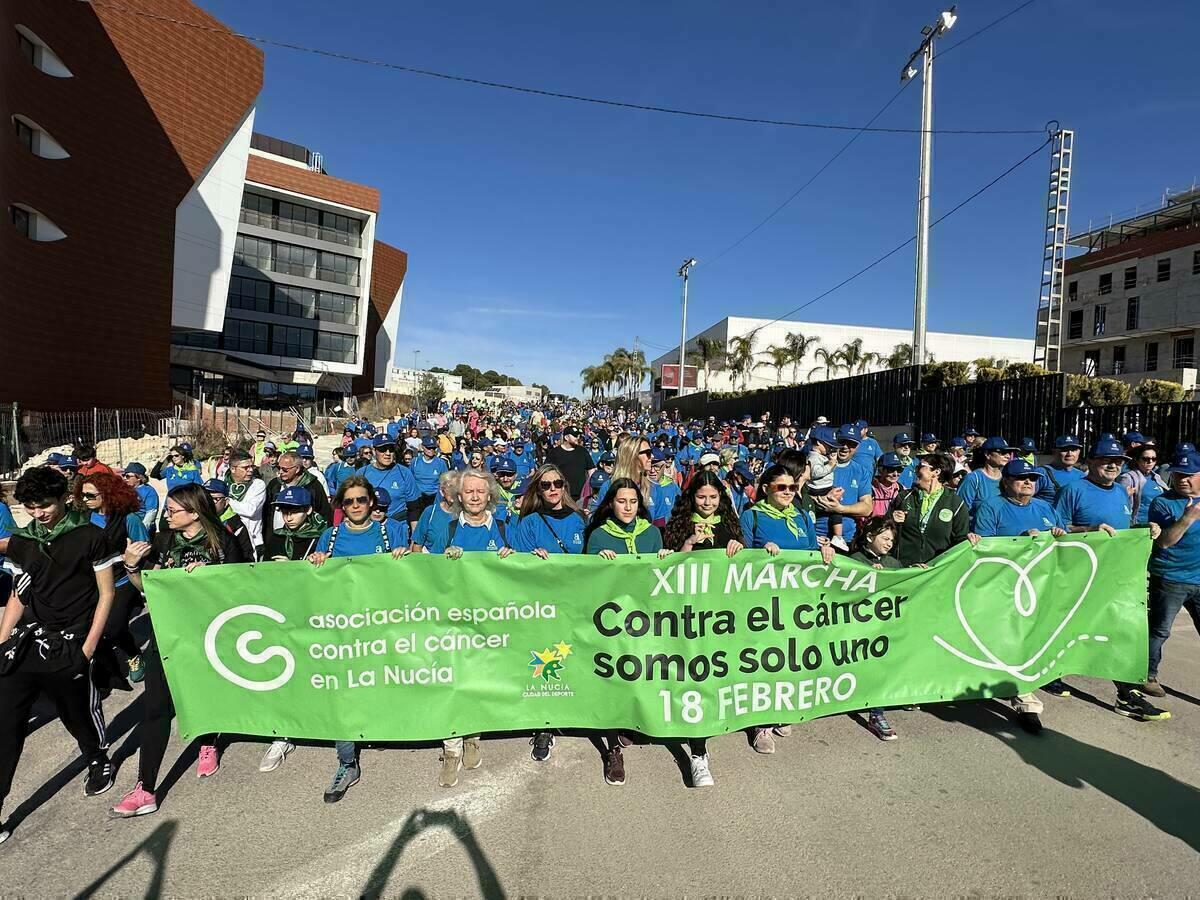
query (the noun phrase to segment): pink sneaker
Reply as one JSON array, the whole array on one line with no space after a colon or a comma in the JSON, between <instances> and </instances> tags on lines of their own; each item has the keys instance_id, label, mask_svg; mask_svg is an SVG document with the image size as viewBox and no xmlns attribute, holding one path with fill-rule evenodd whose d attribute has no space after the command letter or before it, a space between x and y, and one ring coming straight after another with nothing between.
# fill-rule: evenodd
<instances>
[{"instance_id":1,"label":"pink sneaker","mask_svg":"<svg viewBox=\"0 0 1200 900\"><path fill-rule=\"evenodd\" d=\"M144 790L141 782L138 782L134 789L125 795L120 802L110 810L110 816L116 818L124 818L140 816L155 812L158 808L155 795Z\"/></svg>"},{"instance_id":2,"label":"pink sneaker","mask_svg":"<svg viewBox=\"0 0 1200 900\"><path fill-rule=\"evenodd\" d=\"M219 757L217 749L214 745L202 745L199 751L199 756L197 770L197 776L201 778L212 776L218 771L220 766Z\"/></svg>"}]
</instances>

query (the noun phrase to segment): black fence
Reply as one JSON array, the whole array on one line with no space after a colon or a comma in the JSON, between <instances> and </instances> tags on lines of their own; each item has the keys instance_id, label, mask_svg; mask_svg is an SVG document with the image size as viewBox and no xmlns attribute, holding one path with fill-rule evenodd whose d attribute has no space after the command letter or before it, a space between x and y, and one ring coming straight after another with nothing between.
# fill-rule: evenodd
<instances>
[{"instance_id":1,"label":"black fence","mask_svg":"<svg viewBox=\"0 0 1200 900\"><path fill-rule=\"evenodd\" d=\"M973 426L983 434L1003 436L1012 443L1031 436L1039 448L1051 447L1055 436L1062 433L1062 426L1056 413L1062 409L1065 397L1065 375L1052 375L994 381L976 382L957 386L921 389L918 393L918 402L914 418L904 420L914 422L919 432L930 432L943 439L960 434L967 426Z\"/></svg>"},{"instance_id":2,"label":"black fence","mask_svg":"<svg viewBox=\"0 0 1200 900\"><path fill-rule=\"evenodd\" d=\"M1067 408L1060 411L1061 423L1060 433L1078 434L1083 440L1094 440L1100 433L1109 432L1118 435L1131 430L1138 431L1169 451L1180 441L1196 442L1200 437L1200 401L1098 407Z\"/></svg>"}]
</instances>

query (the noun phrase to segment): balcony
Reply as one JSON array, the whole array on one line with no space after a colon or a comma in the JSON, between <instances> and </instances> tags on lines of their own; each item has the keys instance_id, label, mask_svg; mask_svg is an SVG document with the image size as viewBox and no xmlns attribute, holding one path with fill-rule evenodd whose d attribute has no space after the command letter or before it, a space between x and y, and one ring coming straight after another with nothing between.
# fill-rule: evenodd
<instances>
[{"instance_id":1,"label":"balcony","mask_svg":"<svg viewBox=\"0 0 1200 900\"><path fill-rule=\"evenodd\" d=\"M361 233L349 232L243 208L240 212L240 222L284 233L298 235L358 249L362 246Z\"/></svg>"}]
</instances>

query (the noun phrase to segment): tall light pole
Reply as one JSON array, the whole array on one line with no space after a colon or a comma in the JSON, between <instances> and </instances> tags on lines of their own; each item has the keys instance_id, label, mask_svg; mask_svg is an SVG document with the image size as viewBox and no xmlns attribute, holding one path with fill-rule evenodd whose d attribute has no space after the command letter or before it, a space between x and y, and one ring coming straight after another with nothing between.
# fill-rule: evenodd
<instances>
[{"instance_id":1,"label":"tall light pole","mask_svg":"<svg viewBox=\"0 0 1200 900\"><path fill-rule=\"evenodd\" d=\"M956 6L951 6L949 10L943 11L933 25L922 27L923 42L909 58L901 72L902 83L919 74L914 64L919 56L922 60L921 71L923 81L918 199L916 274L912 364L921 365L925 359L931 176L933 75L934 42L957 22Z\"/></svg>"},{"instance_id":2,"label":"tall light pole","mask_svg":"<svg viewBox=\"0 0 1200 900\"><path fill-rule=\"evenodd\" d=\"M413 348L414 366L414 372L419 372L418 360L418 356L420 352L419 349Z\"/></svg>"},{"instance_id":3,"label":"tall light pole","mask_svg":"<svg viewBox=\"0 0 1200 900\"><path fill-rule=\"evenodd\" d=\"M697 260L689 257L682 265L678 271L678 275L682 278L682 311L681 334L679 353L679 363L678 372L679 384L677 396L681 397L685 394L684 381L684 374L686 338L688 275L691 267L697 266Z\"/></svg>"}]
</instances>

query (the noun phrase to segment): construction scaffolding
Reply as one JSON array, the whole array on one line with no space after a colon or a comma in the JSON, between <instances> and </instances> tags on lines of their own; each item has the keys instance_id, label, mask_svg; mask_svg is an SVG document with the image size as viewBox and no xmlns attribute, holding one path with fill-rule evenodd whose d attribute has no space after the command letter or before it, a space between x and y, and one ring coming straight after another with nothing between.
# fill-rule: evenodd
<instances>
[{"instance_id":1,"label":"construction scaffolding","mask_svg":"<svg viewBox=\"0 0 1200 900\"><path fill-rule=\"evenodd\" d=\"M1068 230L1070 184L1073 150L1073 130L1058 129L1051 140L1051 164L1046 208L1044 253L1035 338L1034 362L1052 372L1059 372L1063 311L1064 276Z\"/></svg>"}]
</instances>

